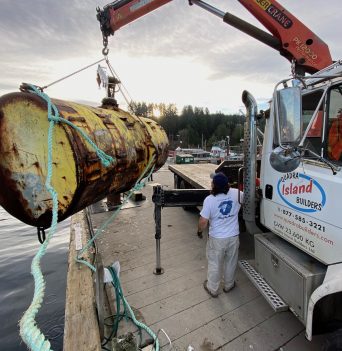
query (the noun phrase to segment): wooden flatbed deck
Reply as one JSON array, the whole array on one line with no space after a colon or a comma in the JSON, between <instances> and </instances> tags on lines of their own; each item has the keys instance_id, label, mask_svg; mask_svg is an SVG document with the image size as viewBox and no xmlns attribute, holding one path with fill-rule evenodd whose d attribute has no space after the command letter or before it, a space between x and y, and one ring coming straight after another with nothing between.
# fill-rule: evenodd
<instances>
[{"instance_id":1,"label":"wooden flatbed deck","mask_svg":"<svg viewBox=\"0 0 342 351\"><path fill-rule=\"evenodd\" d=\"M175 174L180 176L184 179L195 188L200 189L211 189L211 183L210 174L215 172L215 170L218 166L214 164L206 163L201 164L173 164L168 166L169 170L170 170Z\"/></svg>"},{"instance_id":2,"label":"wooden flatbed deck","mask_svg":"<svg viewBox=\"0 0 342 351\"><path fill-rule=\"evenodd\" d=\"M124 209L98 240L97 245L102 255L105 265L109 265L118 259L121 266L120 278L124 293L137 317L157 332L160 328L164 329L171 339L175 350L187 350L189 345L200 351L222 350L237 351L269 351L273 350L292 351L319 351L323 337L315 337L313 342L306 341L304 334L304 327L290 311L275 313L244 274L238 268L237 275L237 287L227 294L221 290L218 298L211 298L203 288L203 282L206 278L207 263L205 253L206 240L198 238L196 234L197 229L198 213L185 211L180 208L164 208L162 213L161 264L165 270L164 274L157 276L152 273L155 266L155 226L153 216L154 205L151 200L153 184L148 184L143 191L147 199L139 207ZM240 258L252 259L253 241L249 234L241 233ZM154 175L155 182L173 188L172 173L165 167ZM111 211L92 215L93 224L98 227L110 216ZM160 332L160 341L163 349L168 350L167 339ZM215 165L197 165L208 167L208 176ZM171 165L175 169L179 167Z\"/></svg>"}]
</instances>

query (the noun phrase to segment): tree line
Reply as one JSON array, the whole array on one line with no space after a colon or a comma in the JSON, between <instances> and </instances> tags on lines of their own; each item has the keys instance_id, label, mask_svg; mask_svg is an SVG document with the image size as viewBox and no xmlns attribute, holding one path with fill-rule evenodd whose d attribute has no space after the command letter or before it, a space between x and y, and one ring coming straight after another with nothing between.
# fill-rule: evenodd
<instances>
[{"instance_id":1,"label":"tree line","mask_svg":"<svg viewBox=\"0 0 342 351\"><path fill-rule=\"evenodd\" d=\"M232 146L240 145L243 133L245 117L238 114L227 115L220 112L210 113L208 108L194 107L190 105L184 106L180 114L175 104L136 102L131 102L128 110L136 115L150 118L158 122L165 130L169 138L171 148L176 147L189 148L206 147L208 150L214 144L222 140L226 140L229 135L229 144Z\"/></svg>"}]
</instances>

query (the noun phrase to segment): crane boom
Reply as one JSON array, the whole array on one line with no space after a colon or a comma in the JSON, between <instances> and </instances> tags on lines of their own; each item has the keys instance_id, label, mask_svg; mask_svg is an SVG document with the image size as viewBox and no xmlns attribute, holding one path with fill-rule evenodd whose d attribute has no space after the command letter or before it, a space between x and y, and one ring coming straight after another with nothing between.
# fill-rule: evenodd
<instances>
[{"instance_id":1,"label":"crane boom","mask_svg":"<svg viewBox=\"0 0 342 351\"><path fill-rule=\"evenodd\" d=\"M237 0L255 17L276 37L281 41L282 48L285 55L289 60L293 59L309 73L313 73L327 67L333 63L329 48L326 43L322 40L291 13L275 0Z\"/></svg>"},{"instance_id":2,"label":"crane boom","mask_svg":"<svg viewBox=\"0 0 342 351\"><path fill-rule=\"evenodd\" d=\"M97 17L100 22L102 32L106 36L113 35L116 30L127 24L169 2L173 0L118 0L105 6L103 10L98 9L98 13Z\"/></svg>"},{"instance_id":3,"label":"crane boom","mask_svg":"<svg viewBox=\"0 0 342 351\"><path fill-rule=\"evenodd\" d=\"M201 0L189 0L190 5L195 4L221 18L226 23L242 31L278 51L279 53L290 61L294 61L297 73L305 74L305 72L314 73L328 66L333 63L329 48L325 42L323 41L291 13L285 9L276 0L238 0L245 8L269 30L272 34L262 30L239 18L228 12L223 12L208 4ZM173 0L118 0L105 6L103 10L98 9L98 13L97 17L100 22L102 33L106 38L120 28L125 25L168 3Z\"/></svg>"}]
</instances>

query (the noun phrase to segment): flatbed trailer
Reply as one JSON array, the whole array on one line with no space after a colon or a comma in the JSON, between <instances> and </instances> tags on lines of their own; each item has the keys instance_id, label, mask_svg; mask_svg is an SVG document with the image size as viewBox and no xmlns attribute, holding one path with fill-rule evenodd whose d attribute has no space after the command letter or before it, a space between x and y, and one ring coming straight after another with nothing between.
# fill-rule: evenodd
<instances>
[{"instance_id":1,"label":"flatbed trailer","mask_svg":"<svg viewBox=\"0 0 342 351\"><path fill-rule=\"evenodd\" d=\"M230 185L237 188L238 184L239 170L241 170L243 165L243 161L237 160L227 160L218 165L209 163L195 164L173 164L168 166L170 171L174 174L174 189L204 189L211 190L211 181L210 174L217 172L223 172L229 179Z\"/></svg>"},{"instance_id":2,"label":"flatbed trailer","mask_svg":"<svg viewBox=\"0 0 342 351\"><path fill-rule=\"evenodd\" d=\"M174 189L187 189L191 188L200 189L211 189L211 181L210 174L215 172L218 166L213 164L207 163L201 164L174 164L168 166L169 170L173 173L174 177Z\"/></svg>"}]
</instances>

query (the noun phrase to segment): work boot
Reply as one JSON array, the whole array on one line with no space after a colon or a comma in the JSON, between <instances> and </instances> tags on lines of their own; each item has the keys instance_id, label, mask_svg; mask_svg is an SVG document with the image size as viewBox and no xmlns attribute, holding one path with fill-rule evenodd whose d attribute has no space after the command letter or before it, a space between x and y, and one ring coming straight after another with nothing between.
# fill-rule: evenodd
<instances>
[{"instance_id":1,"label":"work boot","mask_svg":"<svg viewBox=\"0 0 342 351\"><path fill-rule=\"evenodd\" d=\"M204 289L205 289L210 296L214 298L218 297L218 293L215 293L209 290L207 286L207 280L205 280L203 284Z\"/></svg>"},{"instance_id":2,"label":"work boot","mask_svg":"<svg viewBox=\"0 0 342 351\"><path fill-rule=\"evenodd\" d=\"M236 283L235 285L235 281L234 281L232 286L228 288L224 287L223 290L226 294L227 293L230 292L234 287L235 289Z\"/></svg>"}]
</instances>

